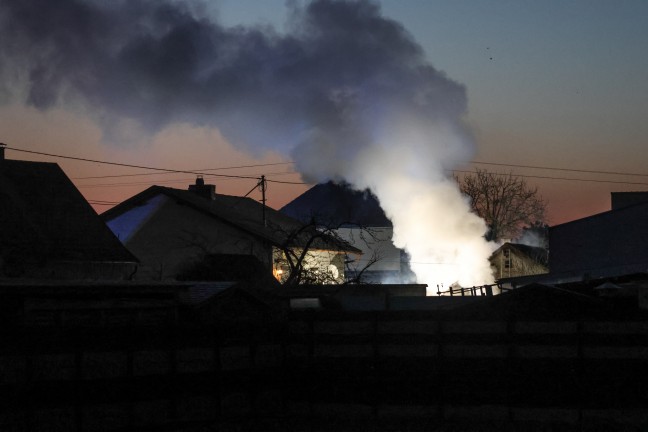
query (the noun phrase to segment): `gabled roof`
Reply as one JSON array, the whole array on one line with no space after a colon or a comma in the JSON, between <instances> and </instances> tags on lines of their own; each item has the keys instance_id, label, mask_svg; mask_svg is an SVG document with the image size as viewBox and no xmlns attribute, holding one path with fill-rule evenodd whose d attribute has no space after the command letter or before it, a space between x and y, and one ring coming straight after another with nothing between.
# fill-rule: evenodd
<instances>
[{"instance_id":1,"label":"gabled roof","mask_svg":"<svg viewBox=\"0 0 648 432\"><path fill-rule=\"evenodd\" d=\"M162 194L194 209L263 239L276 246L292 246L296 247L305 246L311 239L315 240L308 246L312 249L332 250L356 253L361 253L361 251L338 239L318 232L314 226L306 226L297 220L266 206L250 198L218 194L214 194L213 199L208 199L190 191L158 186L152 186L144 191L132 197L102 214L103 220L110 220L140 205L155 196Z\"/></svg>"},{"instance_id":2,"label":"gabled roof","mask_svg":"<svg viewBox=\"0 0 648 432\"><path fill-rule=\"evenodd\" d=\"M548 264L548 252L545 248L526 245L525 244L511 243L507 242L495 251L491 256L495 255L500 251L507 248L516 250L518 252L522 255L526 256L535 262L547 266Z\"/></svg>"},{"instance_id":3,"label":"gabled roof","mask_svg":"<svg viewBox=\"0 0 648 432\"><path fill-rule=\"evenodd\" d=\"M348 225L367 227L392 227L391 223L380 206L378 200L369 190L361 191L352 190L348 185L330 182L316 185L283 207L279 210L285 214L307 223L314 219L316 223L333 227Z\"/></svg>"},{"instance_id":4,"label":"gabled roof","mask_svg":"<svg viewBox=\"0 0 648 432\"><path fill-rule=\"evenodd\" d=\"M0 164L0 244L0 255L5 259L24 259L30 262L43 263L49 261L82 261L137 262L136 258L122 245L57 164L51 163L11 160L1 159Z\"/></svg>"}]
</instances>

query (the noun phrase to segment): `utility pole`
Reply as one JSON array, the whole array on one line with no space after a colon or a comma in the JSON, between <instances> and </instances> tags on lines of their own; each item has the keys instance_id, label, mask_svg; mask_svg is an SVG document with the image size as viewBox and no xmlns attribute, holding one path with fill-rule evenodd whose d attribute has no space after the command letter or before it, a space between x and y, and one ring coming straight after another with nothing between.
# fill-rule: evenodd
<instances>
[{"instance_id":1,"label":"utility pole","mask_svg":"<svg viewBox=\"0 0 648 432\"><path fill-rule=\"evenodd\" d=\"M262 175L260 179L259 185L261 190L262 196L262 216L263 226L265 227L267 226L266 215L266 184L265 175Z\"/></svg>"}]
</instances>

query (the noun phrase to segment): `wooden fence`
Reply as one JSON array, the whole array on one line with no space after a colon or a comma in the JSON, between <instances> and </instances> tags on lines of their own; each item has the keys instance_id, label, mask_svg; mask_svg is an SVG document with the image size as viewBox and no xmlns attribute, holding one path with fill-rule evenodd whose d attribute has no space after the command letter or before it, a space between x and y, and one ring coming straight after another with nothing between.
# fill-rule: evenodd
<instances>
[{"instance_id":1,"label":"wooden fence","mask_svg":"<svg viewBox=\"0 0 648 432\"><path fill-rule=\"evenodd\" d=\"M648 322L643 321L523 320L470 321L442 318L431 312L382 312L360 313L299 311L291 313L286 322L202 326L160 325L80 327L67 328L35 327L3 329L0 350L0 430L116 431L124 430L240 430L246 424L249 430L325 430L324 426L339 430L400 430L442 430L447 424L477 424L485 431L512 425L529 430L550 430L554 426L568 430L622 430L648 427Z\"/></svg>"}]
</instances>

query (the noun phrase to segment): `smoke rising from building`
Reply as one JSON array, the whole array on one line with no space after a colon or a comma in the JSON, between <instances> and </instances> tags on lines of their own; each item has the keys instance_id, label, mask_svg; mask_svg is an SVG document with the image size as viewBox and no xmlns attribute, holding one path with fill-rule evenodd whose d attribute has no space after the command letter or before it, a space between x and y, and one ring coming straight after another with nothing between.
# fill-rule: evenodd
<instances>
[{"instance_id":1,"label":"smoke rising from building","mask_svg":"<svg viewBox=\"0 0 648 432\"><path fill-rule=\"evenodd\" d=\"M428 64L421 48L400 24L381 15L380 6L373 1L315 0L303 6L290 1L289 20L285 34L268 27L225 27L207 15L198 3L171 1L138 0L103 2L96 0L5 0L0 7L0 23L4 31L0 46L0 96L4 102L19 100L41 109L63 106L89 113L102 128L107 142L121 143L126 136L156 132L173 123L184 122L218 128L229 141L250 151L269 148L291 154L306 181L345 180L360 189L371 188L394 224L395 244L408 250L420 283L486 284L492 279L487 259L491 249L483 239L485 223L472 214L447 171L471 157L473 141L462 120L467 106L465 89Z\"/></svg>"}]
</instances>

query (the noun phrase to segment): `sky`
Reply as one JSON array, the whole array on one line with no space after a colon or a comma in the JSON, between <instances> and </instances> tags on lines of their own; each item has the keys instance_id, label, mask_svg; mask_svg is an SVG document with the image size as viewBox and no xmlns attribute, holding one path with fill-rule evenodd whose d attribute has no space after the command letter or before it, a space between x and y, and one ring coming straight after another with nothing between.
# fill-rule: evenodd
<instances>
[{"instance_id":1,"label":"sky","mask_svg":"<svg viewBox=\"0 0 648 432\"><path fill-rule=\"evenodd\" d=\"M399 24L421 50L425 61L449 81L464 87L467 104L463 117L473 144L464 161L453 168L459 171L483 169L526 176L528 184L538 189L548 205L548 223L554 225L610 209L610 191L648 190L648 79L648 1L477 1L377 0L382 17ZM295 171L289 145L249 146L244 142L265 139L254 135L264 127L254 127L231 112L224 114L230 123L219 128L192 111L185 111L168 121L162 108L141 125L110 117L112 108L137 114L136 108L120 106L124 85L102 90L102 97L75 99L63 91L54 99L45 91L28 93L29 78L20 75L19 68L2 70L0 90L0 141L12 148L143 166L212 173L213 168L258 165L250 167L222 170L218 173L252 178L206 177L222 193L245 195L260 199L255 178L263 174L275 181L268 184L268 204L277 209L310 187ZM153 184L184 188L196 177L189 173L169 174L6 150L8 158L58 162L99 213ZM291 33L289 8L283 0L225 0L203 3L194 12L226 29L255 28L280 35ZM105 66L107 76L137 84L137 78ZM73 15L60 14L52 20L83 30ZM22 58L2 38L1 50L18 64ZM71 58L93 56L81 47L69 44ZM272 118L277 107L270 106L259 111L257 119ZM45 41L50 36L46 27L37 27L33 34ZM268 131L269 140L286 138L282 132ZM84 90L94 84L85 76L79 87ZM170 85L166 101L172 105L174 86ZM47 3L30 0L36 11ZM42 73L52 79L46 68L59 66L50 62ZM322 71L313 71L313 76L326 80ZM60 85L65 89L73 84L52 82L52 87ZM282 107L282 116L290 116L290 107ZM272 130L273 121L260 125ZM107 103L105 111L96 108ZM72 75L75 70L61 69ZM305 4L296 0L287 4ZM7 5L20 2L7 0Z\"/></svg>"}]
</instances>

